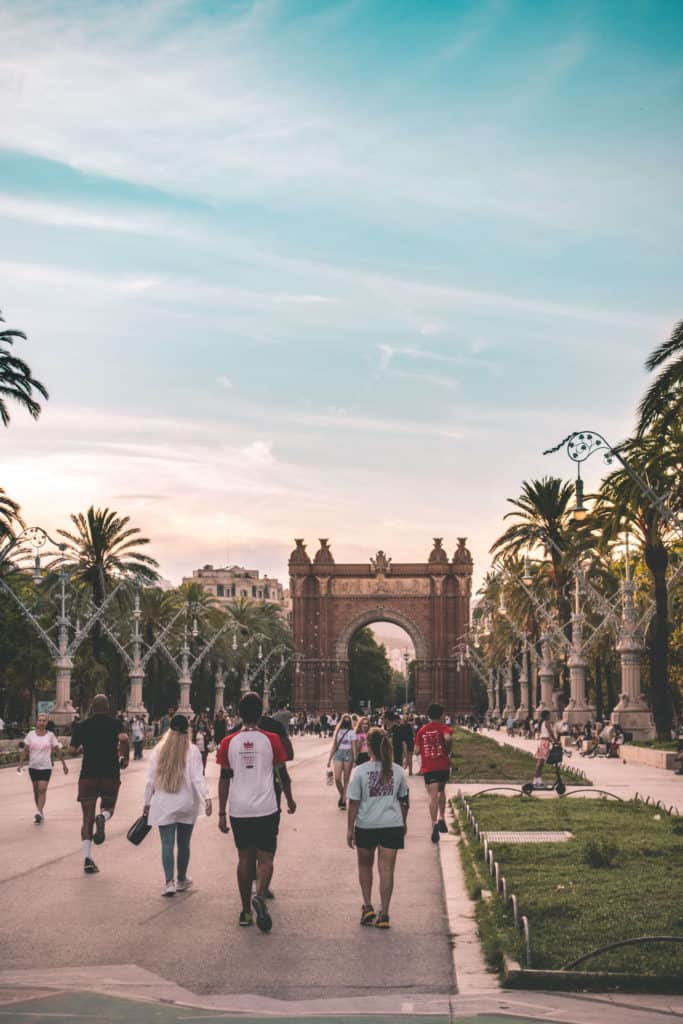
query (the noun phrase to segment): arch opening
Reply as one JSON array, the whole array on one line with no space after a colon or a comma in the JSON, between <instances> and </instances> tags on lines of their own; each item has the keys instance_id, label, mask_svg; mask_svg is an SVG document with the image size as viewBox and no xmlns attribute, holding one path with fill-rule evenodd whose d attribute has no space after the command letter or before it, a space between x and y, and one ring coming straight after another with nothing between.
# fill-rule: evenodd
<instances>
[{"instance_id":1,"label":"arch opening","mask_svg":"<svg viewBox=\"0 0 683 1024\"><path fill-rule=\"evenodd\" d=\"M394 623L382 620L359 626L350 638L345 660L348 665L348 697L350 710L359 712L379 707L406 707L413 703L415 691L415 646L408 631Z\"/></svg>"}]
</instances>

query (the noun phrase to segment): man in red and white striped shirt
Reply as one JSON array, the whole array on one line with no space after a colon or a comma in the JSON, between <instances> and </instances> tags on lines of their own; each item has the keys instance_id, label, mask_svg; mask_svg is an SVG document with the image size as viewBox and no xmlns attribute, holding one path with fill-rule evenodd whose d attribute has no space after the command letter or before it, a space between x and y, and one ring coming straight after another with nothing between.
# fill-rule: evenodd
<instances>
[{"instance_id":1,"label":"man in red and white striped shirt","mask_svg":"<svg viewBox=\"0 0 683 1024\"><path fill-rule=\"evenodd\" d=\"M226 809L229 801L231 826L238 853L237 879L242 905L239 922L241 927L253 924L252 906L256 916L257 926L264 932L271 930L272 921L264 900L272 876L280 817L274 783L274 772L286 762L287 754L279 737L259 729L257 723L262 714L262 701L258 694L251 692L244 695L239 705L239 713L243 723L242 729L226 736L218 747L217 762L221 768L219 787L219 829L224 833L228 832ZM256 894L251 898L252 884L256 879ZM291 800L288 813L292 813L296 806Z\"/></svg>"}]
</instances>

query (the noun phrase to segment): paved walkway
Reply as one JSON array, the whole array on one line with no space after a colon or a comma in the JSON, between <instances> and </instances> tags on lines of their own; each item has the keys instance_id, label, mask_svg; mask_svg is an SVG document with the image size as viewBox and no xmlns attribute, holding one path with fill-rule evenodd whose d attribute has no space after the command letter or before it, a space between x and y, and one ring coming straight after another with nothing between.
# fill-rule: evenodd
<instances>
[{"instance_id":1,"label":"paved walkway","mask_svg":"<svg viewBox=\"0 0 683 1024\"><path fill-rule=\"evenodd\" d=\"M683 777L669 770L651 767L639 764L624 763L620 760L601 757L583 757L571 747L572 758L565 762L568 766L582 769L597 788L603 788L625 799L629 799L639 793L642 798L649 796L654 801L661 801L667 808L672 805L677 806L683 814ZM519 737L508 737L504 730L483 729L482 734L491 738L501 744L507 743L533 754L538 746L537 740L529 740ZM468 786L462 786L464 791L474 791Z\"/></svg>"},{"instance_id":2,"label":"paved walkway","mask_svg":"<svg viewBox=\"0 0 683 1024\"><path fill-rule=\"evenodd\" d=\"M355 857L345 844L345 817L336 807L335 792L323 784L327 744L313 738L295 739L296 761L292 772L299 809L295 817L284 817L275 875L274 927L270 936L235 926L239 908L234 877L236 858L232 837L218 834L215 818L199 821L193 841L191 873L197 883L194 892L165 901L159 895L161 877L158 838L153 832L137 850L125 841L126 830L141 808L146 763L134 765L125 773L119 805L104 846L95 852L102 873L92 877L82 875L79 838L80 814L75 798L78 763L67 778L57 769L49 790L46 824L34 826L29 780L12 769L0 771L0 898L3 904L0 937L0 1021L153 1022L249 1019L254 1022L284 1020L365 1022L377 1015L410 1023L502 1024L506 1021L587 1024L646 1024L672 1017L683 1020L682 998L503 992L478 970L470 914L457 861L455 837L446 837L437 849L430 843L424 787L417 776L411 783L411 811L407 849L399 857L391 932L359 929ZM462 990L456 994L452 944L466 968ZM209 764L210 787L215 793L217 769Z\"/></svg>"},{"instance_id":3,"label":"paved walkway","mask_svg":"<svg viewBox=\"0 0 683 1024\"><path fill-rule=\"evenodd\" d=\"M38 964L53 968L134 964L197 994L255 994L276 999L314 999L379 994L389 986L394 994L419 999L452 994L455 986L438 850L430 843L424 786L416 777L411 786L413 805L406 851L399 855L390 932L361 928L355 853L346 846L346 815L336 807L336 790L325 785L324 767L329 744L314 738L295 739L297 758L292 771L298 813L284 816L274 878L273 931L269 935L236 926L240 908L235 881L236 855L232 834L223 837L217 829L217 818L199 819L193 839L190 872L197 885L193 891L164 900L159 896L162 882L159 840L154 830L138 849L126 842L126 830L140 812L147 764L134 762L124 775L117 811L107 830L107 842L93 852L101 874L84 876L80 848L80 811L76 801L77 761L67 778L58 767L49 788L45 824L35 826L29 779L13 770L0 771L0 893L5 941L0 949L0 963L5 970ZM218 769L209 763L209 787L215 795Z\"/></svg>"}]
</instances>

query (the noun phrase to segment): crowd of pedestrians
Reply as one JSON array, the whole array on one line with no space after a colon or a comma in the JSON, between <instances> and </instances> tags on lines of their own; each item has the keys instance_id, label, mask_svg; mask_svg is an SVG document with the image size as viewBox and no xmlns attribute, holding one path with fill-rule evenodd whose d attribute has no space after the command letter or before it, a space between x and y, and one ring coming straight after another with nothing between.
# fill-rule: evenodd
<instances>
[{"instance_id":1,"label":"crowd of pedestrians","mask_svg":"<svg viewBox=\"0 0 683 1024\"><path fill-rule=\"evenodd\" d=\"M269 907L283 798L289 815L297 812L287 765L294 755L290 734L318 735L331 740L327 765L338 794L338 807L346 813L346 843L356 851L362 902L361 925L389 929L389 913L398 851L404 848L409 806L409 780L417 756L429 796L431 840L436 843L445 830L445 786L449 776L451 731L440 706L432 705L427 718L383 708L363 716L344 714L293 715L282 701L273 713L264 715L260 696L247 692L236 709L221 709L214 717L202 711L189 718L172 706L159 720L148 725L141 716L113 715L106 695L95 696L87 719L75 718L67 744L72 755L82 755L76 796L81 808L81 847L84 874L99 874L92 847L105 843L107 824L115 813L122 773L128 766L132 749L134 760L142 760L146 743L154 746L147 754L147 776L141 812L146 826L158 829L163 877L162 896L168 898L193 887L189 869L193 830L199 816L212 816L213 807L205 775L208 756L213 750L219 769L217 829L223 834L231 834L237 850L237 888L240 900L239 925L269 932L273 924ZM64 772L69 773L63 749L46 715L41 714L23 742L18 771L28 762L36 809L34 821L42 824L48 786L55 756L61 759ZM379 877L377 911L373 902L373 879L375 868Z\"/></svg>"}]
</instances>

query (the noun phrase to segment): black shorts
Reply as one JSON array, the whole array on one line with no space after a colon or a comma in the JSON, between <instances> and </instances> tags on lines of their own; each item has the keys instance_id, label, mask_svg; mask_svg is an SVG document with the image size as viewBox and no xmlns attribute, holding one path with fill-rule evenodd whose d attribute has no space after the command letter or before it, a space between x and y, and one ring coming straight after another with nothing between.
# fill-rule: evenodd
<instances>
[{"instance_id":1,"label":"black shorts","mask_svg":"<svg viewBox=\"0 0 683 1024\"><path fill-rule=\"evenodd\" d=\"M89 778L80 777L78 785L78 794L77 798L79 802L95 801L100 797L102 809L114 810L120 786L120 779L107 777Z\"/></svg>"},{"instance_id":2,"label":"black shorts","mask_svg":"<svg viewBox=\"0 0 683 1024\"><path fill-rule=\"evenodd\" d=\"M372 850L379 846L386 849L397 850L403 849L405 832L403 827L375 828L368 829L355 827L355 840L357 848Z\"/></svg>"},{"instance_id":3,"label":"black shorts","mask_svg":"<svg viewBox=\"0 0 683 1024\"><path fill-rule=\"evenodd\" d=\"M52 773L52 769L39 769L29 768L29 774L30 778L33 782L40 781L49 782Z\"/></svg>"},{"instance_id":4,"label":"black shorts","mask_svg":"<svg viewBox=\"0 0 683 1024\"><path fill-rule=\"evenodd\" d=\"M450 778L450 772L447 768L443 770L439 770L428 772L424 774L424 781L426 786L436 783L444 784L448 782Z\"/></svg>"},{"instance_id":5,"label":"black shorts","mask_svg":"<svg viewBox=\"0 0 683 1024\"><path fill-rule=\"evenodd\" d=\"M280 811L267 816L243 818L229 816L236 848L239 850L254 849L272 853L276 852L280 818Z\"/></svg>"}]
</instances>

